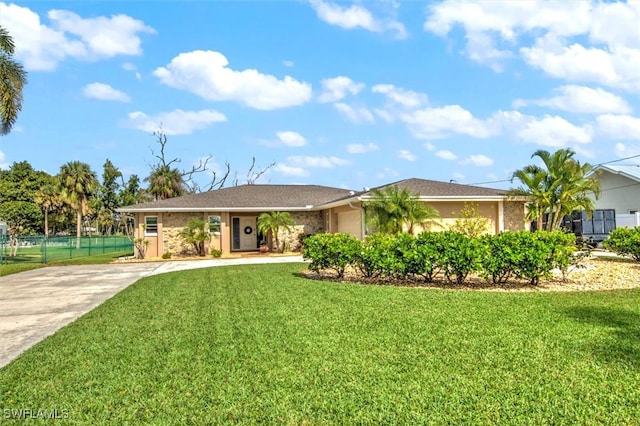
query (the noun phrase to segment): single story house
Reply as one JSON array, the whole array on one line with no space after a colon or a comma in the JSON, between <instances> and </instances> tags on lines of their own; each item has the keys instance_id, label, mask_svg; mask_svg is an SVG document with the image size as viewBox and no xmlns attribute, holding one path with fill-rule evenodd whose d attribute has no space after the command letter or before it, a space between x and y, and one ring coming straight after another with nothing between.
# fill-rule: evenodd
<instances>
[{"instance_id":1,"label":"single story house","mask_svg":"<svg viewBox=\"0 0 640 426\"><path fill-rule=\"evenodd\" d=\"M290 185L252 184L232 187L168 199L122 207L117 211L133 216L136 224L135 238L144 238L149 241L148 256L157 258L166 252L177 254L189 251L190 247L178 235L192 218L205 219L212 237L208 247L221 250L225 256L236 252L257 251L266 237L256 232L257 217L262 213L276 211L289 212L296 224L290 232L286 232L279 238L291 249L296 249L300 236L325 232L346 232L363 239L365 232L363 202L372 198L371 191L357 191L314 185ZM480 215L489 218L490 232L495 233L505 230L529 229L524 217L525 202L509 199L503 190L421 179L407 179L380 187L395 186L419 194L419 199L439 211L443 228L456 220L465 203L477 203Z\"/></svg>"}]
</instances>

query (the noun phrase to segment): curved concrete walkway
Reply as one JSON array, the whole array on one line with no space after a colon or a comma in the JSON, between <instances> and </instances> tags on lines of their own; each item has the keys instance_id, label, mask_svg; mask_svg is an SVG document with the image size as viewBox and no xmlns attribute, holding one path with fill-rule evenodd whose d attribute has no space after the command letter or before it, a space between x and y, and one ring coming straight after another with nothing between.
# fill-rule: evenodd
<instances>
[{"instance_id":1,"label":"curved concrete walkway","mask_svg":"<svg viewBox=\"0 0 640 426\"><path fill-rule=\"evenodd\" d=\"M284 256L280 257L266 257L185 261L118 263L102 265L87 265L46 267L0 278L0 368L6 365L27 349L96 307L142 277L168 272L217 266L266 263L302 262L301 256Z\"/></svg>"}]
</instances>

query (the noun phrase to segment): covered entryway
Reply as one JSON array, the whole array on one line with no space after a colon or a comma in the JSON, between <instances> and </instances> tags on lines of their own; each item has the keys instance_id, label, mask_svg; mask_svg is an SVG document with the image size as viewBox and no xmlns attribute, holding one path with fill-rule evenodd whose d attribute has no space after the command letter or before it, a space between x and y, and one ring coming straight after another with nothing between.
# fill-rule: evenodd
<instances>
[{"instance_id":1,"label":"covered entryway","mask_svg":"<svg viewBox=\"0 0 640 426\"><path fill-rule=\"evenodd\" d=\"M257 218L256 216L242 216L240 217L232 217L232 251L239 251L258 250L258 245Z\"/></svg>"}]
</instances>

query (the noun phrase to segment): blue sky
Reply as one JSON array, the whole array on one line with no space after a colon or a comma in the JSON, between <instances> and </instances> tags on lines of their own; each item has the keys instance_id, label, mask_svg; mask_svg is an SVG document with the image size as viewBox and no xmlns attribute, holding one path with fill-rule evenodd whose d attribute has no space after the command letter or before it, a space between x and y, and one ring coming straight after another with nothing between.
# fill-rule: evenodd
<instances>
[{"instance_id":1,"label":"blue sky","mask_svg":"<svg viewBox=\"0 0 640 426\"><path fill-rule=\"evenodd\" d=\"M507 189L512 171L531 162L531 154L539 149L573 148L581 160L594 164L640 155L640 2L464 2L287 0L283 1L73 1L29 1L0 4L0 24L10 31L16 44L16 57L30 73L22 112L13 133L0 139L0 169L27 159L35 168L56 174L62 164L74 160L86 161L100 175L107 157L128 176L147 176L157 148L152 132L161 128L168 135L167 158L181 158L180 168L188 169L210 153L213 167L220 170L227 160L241 181L254 155L259 167L276 162L259 183L307 183L359 189L413 177L471 184L498 181L487 185ZM635 157L620 164L638 163Z\"/></svg>"}]
</instances>

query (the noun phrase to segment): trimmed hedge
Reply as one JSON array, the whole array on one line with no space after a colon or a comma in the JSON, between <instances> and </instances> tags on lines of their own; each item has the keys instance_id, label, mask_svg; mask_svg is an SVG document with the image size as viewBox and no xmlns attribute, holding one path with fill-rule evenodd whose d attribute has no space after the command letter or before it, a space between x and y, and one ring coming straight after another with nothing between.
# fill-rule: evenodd
<instances>
[{"instance_id":1,"label":"trimmed hedge","mask_svg":"<svg viewBox=\"0 0 640 426\"><path fill-rule=\"evenodd\" d=\"M512 278L526 279L533 285L537 285L541 279L550 278L554 269L560 269L565 275L570 266L576 263L575 248L575 236L558 231L551 232L539 231L532 233L527 231L509 232L472 238L455 231L425 232L415 237L405 233L395 236L381 233L369 235L362 241L344 233L315 235L306 239L303 254L304 259L310 260L309 269L315 272L333 269L341 279L349 266L362 278L376 279L423 280L431 283L440 272L448 282L463 284L469 275L475 273L496 284L501 284Z\"/></svg>"},{"instance_id":2,"label":"trimmed hedge","mask_svg":"<svg viewBox=\"0 0 640 426\"><path fill-rule=\"evenodd\" d=\"M640 261L640 227L633 228L618 228L612 231L607 239L603 241L603 246L607 249L621 256L631 256L635 261Z\"/></svg>"}]
</instances>

